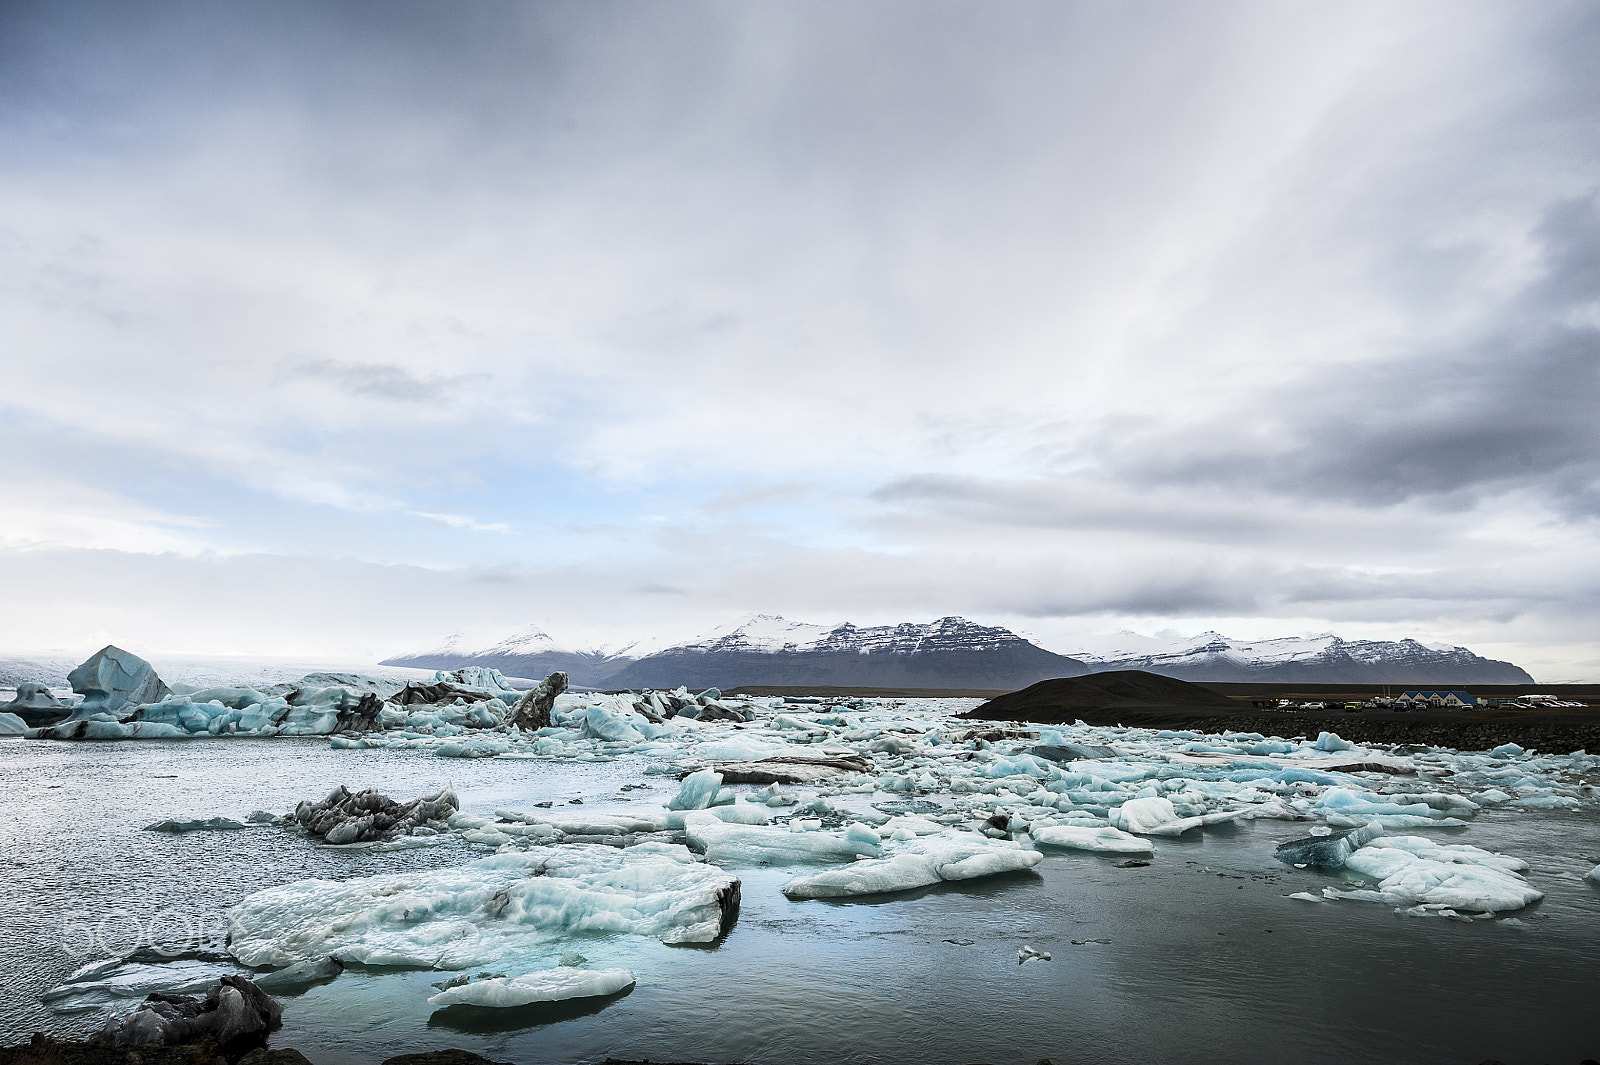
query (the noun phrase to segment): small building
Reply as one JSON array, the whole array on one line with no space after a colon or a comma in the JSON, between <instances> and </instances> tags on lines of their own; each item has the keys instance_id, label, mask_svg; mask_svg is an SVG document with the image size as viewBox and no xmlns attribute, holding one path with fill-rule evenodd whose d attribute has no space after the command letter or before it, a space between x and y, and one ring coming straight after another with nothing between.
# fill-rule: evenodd
<instances>
[{"instance_id":1,"label":"small building","mask_svg":"<svg viewBox=\"0 0 1600 1065\"><path fill-rule=\"evenodd\" d=\"M1450 710L1476 708L1480 702L1468 692L1460 690L1452 691L1406 691L1394 703L1396 709L1441 709Z\"/></svg>"}]
</instances>

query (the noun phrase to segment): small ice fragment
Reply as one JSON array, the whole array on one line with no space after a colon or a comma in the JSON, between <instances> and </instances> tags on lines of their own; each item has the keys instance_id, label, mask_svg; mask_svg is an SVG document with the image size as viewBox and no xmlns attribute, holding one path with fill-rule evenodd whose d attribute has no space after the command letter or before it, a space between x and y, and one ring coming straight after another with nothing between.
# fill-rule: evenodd
<instances>
[{"instance_id":1,"label":"small ice fragment","mask_svg":"<svg viewBox=\"0 0 1600 1065\"><path fill-rule=\"evenodd\" d=\"M1019 965L1034 959L1045 961L1051 961L1051 956L1049 952L1041 951L1034 948L1030 945L1025 944L1018 950L1018 955Z\"/></svg>"},{"instance_id":2,"label":"small ice fragment","mask_svg":"<svg viewBox=\"0 0 1600 1065\"><path fill-rule=\"evenodd\" d=\"M475 981L446 989L428 999L431 1005L442 1007L464 1005L497 1008L508 1008L540 1002L552 1002L612 995L632 987L637 981L628 970L583 970L570 967L559 967L518 976Z\"/></svg>"},{"instance_id":3,"label":"small ice fragment","mask_svg":"<svg viewBox=\"0 0 1600 1065\"><path fill-rule=\"evenodd\" d=\"M1284 896L1286 898L1315 903L1323 903L1323 899L1308 892L1299 892Z\"/></svg>"}]
</instances>

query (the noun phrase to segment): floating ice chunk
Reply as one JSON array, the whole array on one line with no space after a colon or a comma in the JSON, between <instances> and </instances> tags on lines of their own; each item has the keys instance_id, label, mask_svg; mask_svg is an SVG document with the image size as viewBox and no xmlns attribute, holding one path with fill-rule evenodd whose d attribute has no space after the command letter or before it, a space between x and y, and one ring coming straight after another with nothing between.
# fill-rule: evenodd
<instances>
[{"instance_id":1,"label":"floating ice chunk","mask_svg":"<svg viewBox=\"0 0 1600 1065\"><path fill-rule=\"evenodd\" d=\"M714 941L738 904L739 878L697 860L685 846L644 842L628 849L569 844L502 853L456 867L334 881L304 880L252 894L230 910L232 954L244 965L277 967L332 954L359 964L452 969L516 959L576 931L627 933L656 937L670 944Z\"/></svg>"},{"instance_id":2,"label":"floating ice chunk","mask_svg":"<svg viewBox=\"0 0 1600 1065\"><path fill-rule=\"evenodd\" d=\"M0 736L21 736L28 730L29 726L20 716L9 712L0 712Z\"/></svg>"},{"instance_id":3,"label":"floating ice chunk","mask_svg":"<svg viewBox=\"0 0 1600 1065\"><path fill-rule=\"evenodd\" d=\"M339 959L329 956L296 963L288 967L255 978L256 985L269 993L279 993L299 991L334 978L343 971L344 965Z\"/></svg>"},{"instance_id":4,"label":"floating ice chunk","mask_svg":"<svg viewBox=\"0 0 1600 1065\"><path fill-rule=\"evenodd\" d=\"M1585 875L1585 879L1596 884L1600 884L1600 865L1597 865Z\"/></svg>"},{"instance_id":5,"label":"floating ice chunk","mask_svg":"<svg viewBox=\"0 0 1600 1065\"><path fill-rule=\"evenodd\" d=\"M1442 817L1435 818L1406 814L1379 814L1351 815L1331 813L1326 815L1327 823L1336 828L1357 828L1370 823L1378 823L1387 831L1466 827L1468 823L1454 817Z\"/></svg>"},{"instance_id":6,"label":"floating ice chunk","mask_svg":"<svg viewBox=\"0 0 1600 1065\"><path fill-rule=\"evenodd\" d=\"M963 834L918 840L890 858L860 860L846 867L792 880L781 889L788 898L799 899L864 896L911 890L946 880L962 880L1030 868L1042 861L1042 853L1022 849L1014 842L990 840L974 834Z\"/></svg>"},{"instance_id":7,"label":"floating ice chunk","mask_svg":"<svg viewBox=\"0 0 1600 1065\"><path fill-rule=\"evenodd\" d=\"M1148 841L1109 826L1098 828L1056 825L1032 830L1031 835L1036 843L1067 849L1103 853L1129 855L1152 855L1154 851L1153 845Z\"/></svg>"},{"instance_id":8,"label":"floating ice chunk","mask_svg":"<svg viewBox=\"0 0 1600 1065\"><path fill-rule=\"evenodd\" d=\"M1448 811L1434 808L1425 802L1404 803L1385 801L1368 793L1355 791L1342 787L1330 787L1318 798L1318 804L1326 810L1366 819L1374 816L1405 815L1436 820L1442 820L1450 816Z\"/></svg>"},{"instance_id":9,"label":"floating ice chunk","mask_svg":"<svg viewBox=\"0 0 1600 1065\"><path fill-rule=\"evenodd\" d=\"M1331 834L1288 841L1278 846L1276 856L1279 860L1295 865L1334 869L1344 867L1348 859L1356 850L1381 836L1383 832L1382 824L1373 822L1366 825Z\"/></svg>"},{"instance_id":10,"label":"floating ice chunk","mask_svg":"<svg viewBox=\"0 0 1600 1065\"><path fill-rule=\"evenodd\" d=\"M624 969L588 970L570 967L558 967L517 976L474 981L449 988L427 999L430 1004L441 1007L464 1005L494 1008L508 1008L543 1002L552 1002L612 995L633 987L637 980L632 973Z\"/></svg>"},{"instance_id":11,"label":"floating ice chunk","mask_svg":"<svg viewBox=\"0 0 1600 1065\"><path fill-rule=\"evenodd\" d=\"M1325 901L1323 898L1308 892L1297 892L1292 894L1284 896L1286 898L1321 904Z\"/></svg>"},{"instance_id":12,"label":"floating ice chunk","mask_svg":"<svg viewBox=\"0 0 1600 1065\"><path fill-rule=\"evenodd\" d=\"M242 830L247 826L237 820L221 817L214 817L209 819L177 820L167 820L144 826L145 830L173 834L182 834L198 831L215 831Z\"/></svg>"},{"instance_id":13,"label":"floating ice chunk","mask_svg":"<svg viewBox=\"0 0 1600 1065\"><path fill-rule=\"evenodd\" d=\"M782 827L728 824L717 818L716 811L698 811L688 815L685 830L689 843L705 853L707 860L725 866L745 866L854 861L858 856L876 857L881 851L877 834L873 833L871 843L849 833L838 835L822 832L794 832Z\"/></svg>"},{"instance_id":14,"label":"floating ice chunk","mask_svg":"<svg viewBox=\"0 0 1600 1065\"><path fill-rule=\"evenodd\" d=\"M1159 796L1148 796L1129 800L1109 811L1108 818L1112 826L1123 831L1144 835L1176 836L1207 823L1203 816L1179 817L1170 799Z\"/></svg>"},{"instance_id":15,"label":"floating ice chunk","mask_svg":"<svg viewBox=\"0 0 1600 1065\"><path fill-rule=\"evenodd\" d=\"M1318 738L1314 745L1315 749L1327 752L1334 752L1347 751L1356 749L1356 745L1344 740L1335 733L1324 731L1319 733Z\"/></svg>"},{"instance_id":16,"label":"floating ice chunk","mask_svg":"<svg viewBox=\"0 0 1600 1065\"><path fill-rule=\"evenodd\" d=\"M608 697L603 701L589 707L584 713L581 726L582 734L587 737L616 742L637 743L649 738L642 726L647 726L649 722L632 710L632 696L620 695Z\"/></svg>"},{"instance_id":17,"label":"floating ice chunk","mask_svg":"<svg viewBox=\"0 0 1600 1065\"><path fill-rule=\"evenodd\" d=\"M1049 776L1052 768L1049 761L1032 754L1021 754L1010 757L1000 758L982 769L983 775L992 778L1001 778L1009 776L1024 775L1043 778Z\"/></svg>"},{"instance_id":18,"label":"floating ice chunk","mask_svg":"<svg viewBox=\"0 0 1600 1065\"><path fill-rule=\"evenodd\" d=\"M1514 758L1519 757L1525 753L1525 749L1515 743L1507 743L1492 749L1489 753L1494 756L1504 758Z\"/></svg>"},{"instance_id":19,"label":"floating ice chunk","mask_svg":"<svg viewBox=\"0 0 1600 1065\"><path fill-rule=\"evenodd\" d=\"M1483 912L1496 912L1519 909L1544 897L1519 874L1528 867L1522 860L1468 846L1444 846L1422 837L1407 836L1379 838L1346 858L1346 867L1379 881L1376 892L1343 892L1324 888L1335 897L1387 902L1401 906L1428 905Z\"/></svg>"},{"instance_id":20,"label":"floating ice chunk","mask_svg":"<svg viewBox=\"0 0 1600 1065\"><path fill-rule=\"evenodd\" d=\"M678 793L668 804L669 810L698 810L710 807L720 792L723 778L721 774L712 769L703 769L689 775L683 780Z\"/></svg>"},{"instance_id":21,"label":"floating ice chunk","mask_svg":"<svg viewBox=\"0 0 1600 1065\"><path fill-rule=\"evenodd\" d=\"M1051 961L1051 955L1049 952L1037 950L1030 945L1025 944L1018 950L1018 957L1019 965L1031 960Z\"/></svg>"}]
</instances>

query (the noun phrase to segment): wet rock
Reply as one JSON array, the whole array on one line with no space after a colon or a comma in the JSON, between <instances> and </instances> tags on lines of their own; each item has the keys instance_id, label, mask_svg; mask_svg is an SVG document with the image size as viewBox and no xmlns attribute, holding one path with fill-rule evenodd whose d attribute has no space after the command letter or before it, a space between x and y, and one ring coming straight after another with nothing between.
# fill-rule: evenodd
<instances>
[{"instance_id":1,"label":"wet rock","mask_svg":"<svg viewBox=\"0 0 1600 1065\"><path fill-rule=\"evenodd\" d=\"M178 1045L206 1040L220 1048L242 1040L261 1039L281 1018L282 1006L247 978L240 976L222 976L218 985L204 1000L189 996L153 994L128 1013L110 1016L100 1034L101 1041L113 1046Z\"/></svg>"},{"instance_id":2,"label":"wet rock","mask_svg":"<svg viewBox=\"0 0 1600 1065\"><path fill-rule=\"evenodd\" d=\"M239 1059L236 1065L311 1065L310 1061L298 1050L291 1048L274 1049L265 1047L257 1047Z\"/></svg>"},{"instance_id":3,"label":"wet rock","mask_svg":"<svg viewBox=\"0 0 1600 1065\"><path fill-rule=\"evenodd\" d=\"M441 823L458 812L459 804L452 787L447 786L438 792L401 804L371 788L354 794L341 785L320 802L303 801L294 812L294 820L310 834L332 844L380 841L411 834L419 827L443 827Z\"/></svg>"},{"instance_id":4,"label":"wet rock","mask_svg":"<svg viewBox=\"0 0 1600 1065\"><path fill-rule=\"evenodd\" d=\"M386 1059L381 1065L508 1065L461 1049L451 1048L441 1050L399 1055Z\"/></svg>"},{"instance_id":5,"label":"wet rock","mask_svg":"<svg viewBox=\"0 0 1600 1065\"><path fill-rule=\"evenodd\" d=\"M209 1043L175 1046L113 1046L97 1040L73 1041L57 1040L37 1032L28 1044L15 1047L0 1047L0 1065L227 1065L227 1060Z\"/></svg>"},{"instance_id":6,"label":"wet rock","mask_svg":"<svg viewBox=\"0 0 1600 1065\"><path fill-rule=\"evenodd\" d=\"M83 719L95 713L107 713L120 716L124 709L158 701L172 693L147 661L129 652L109 644L69 673L68 679L74 691L85 697L72 716Z\"/></svg>"},{"instance_id":7,"label":"wet rock","mask_svg":"<svg viewBox=\"0 0 1600 1065\"><path fill-rule=\"evenodd\" d=\"M550 674L538 685L526 693L516 702L507 721L507 726L515 726L528 732L551 726L551 712L556 698L568 688L568 677L566 673L558 671Z\"/></svg>"}]
</instances>

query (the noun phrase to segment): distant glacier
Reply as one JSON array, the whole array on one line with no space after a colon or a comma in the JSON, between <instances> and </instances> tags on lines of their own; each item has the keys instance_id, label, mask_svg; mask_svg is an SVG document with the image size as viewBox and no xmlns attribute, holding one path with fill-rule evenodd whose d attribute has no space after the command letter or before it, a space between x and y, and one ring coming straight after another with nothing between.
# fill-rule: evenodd
<instances>
[{"instance_id":1,"label":"distant glacier","mask_svg":"<svg viewBox=\"0 0 1600 1065\"><path fill-rule=\"evenodd\" d=\"M1436 647L1410 639L1395 641L1350 640L1330 634L1242 642L1211 631L1190 637L1146 637L1129 631L1083 641L1085 647L1054 652L1004 627L984 625L958 617L881 626L817 625L759 613L670 647L642 641L611 648L570 646L533 626L486 647L473 647L454 635L433 648L387 658L382 664L447 670L472 665L498 669L508 676L536 678L561 669L580 687L624 688L765 685L951 689L1018 689L1042 680L1108 670L1140 669L1183 680L1206 682L1336 683L1445 686L1535 683L1529 674L1512 663L1488 659L1460 646Z\"/></svg>"}]
</instances>

